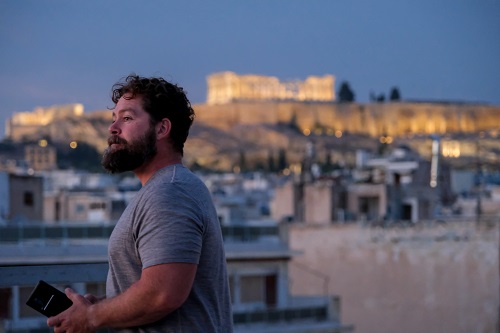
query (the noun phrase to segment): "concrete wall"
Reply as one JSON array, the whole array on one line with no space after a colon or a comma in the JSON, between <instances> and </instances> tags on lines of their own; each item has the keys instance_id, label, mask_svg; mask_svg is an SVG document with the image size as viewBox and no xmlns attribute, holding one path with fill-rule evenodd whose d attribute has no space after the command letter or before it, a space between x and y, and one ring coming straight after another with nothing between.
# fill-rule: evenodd
<instances>
[{"instance_id":1,"label":"concrete wall","mask_svg":"<svg viewBox=\"0 0 500 333\"><path fill-rule=\"evenodd\" d=\"M25 220L39 221L43 220L43 177L18 175L10 174L9 177L9 183L10 217L14 220L18 219Z\"/></svg>"},{"instance_id":2,"label":"concrete wall","mask_svg":"<svg viewBox=\"0 0 500 333\"><path fill-rule=\"evenodd\" d=\"M275 220L280 221L284 218L293 217L295 213L294 207L295 203L294 194L294 187L292 182L288 182L277 188L276 187L275 192L276 192L270 204L271 206L271 217Z\"/></svg>"},{"instance_id":3,"label":"concrete wall","mask_svg":"<svg viewBox=\"0 0 500 333\"><path fill-rule=\"evenodd\" d=\"M292 225L290 232L290 248L303 252L292 260L289 271L292 294L301 295L334 294L341 296L342 312L342 322L355 325L355 333L444 333L498 332L499 308L499 244L500 220L495 227L478 229L472 223L409 229L369 229L354 225L334 226L316 226Z\"/></svg>"},{"instance_id":4,"label":"concrete wall","mask_svg":"<svg viewBox=\"0 0 500 333\"><path fill-rule=\"evenodd\" d=\"M314 183L304 185L304 191L305 221L310 224L330 224L333 219L332 213L333 211L332 186L331 182L316 182Z\"/></svg>"}]
</instances>

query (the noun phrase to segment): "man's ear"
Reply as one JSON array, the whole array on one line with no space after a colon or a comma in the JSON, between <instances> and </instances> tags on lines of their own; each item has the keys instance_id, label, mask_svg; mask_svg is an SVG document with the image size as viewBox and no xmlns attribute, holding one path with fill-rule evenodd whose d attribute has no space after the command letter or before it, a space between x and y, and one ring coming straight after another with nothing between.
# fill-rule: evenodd
<instances>
[{"instance_id":1,"label":"man's ear","mask_svg":"<svg viewBox=\"0 0 500 333\"><path fill-rule=\"evenodd\" d=\"M170 120L168 118L164 118L155 126L157 139L161 139L167 137L170 133L172 125L171 124Z\"/></svg>"}]
</instances>

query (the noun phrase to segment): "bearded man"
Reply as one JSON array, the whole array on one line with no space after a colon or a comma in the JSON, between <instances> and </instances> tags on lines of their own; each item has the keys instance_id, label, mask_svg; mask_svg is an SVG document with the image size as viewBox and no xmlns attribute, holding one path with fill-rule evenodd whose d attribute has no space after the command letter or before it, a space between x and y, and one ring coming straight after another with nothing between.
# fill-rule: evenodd
<instances>
[{"instance_id":1,"label":"bearded man","mask_svg":"<svg viewBox=\"0 0 500 333\"><path fill-rule=\"evenodd\" d=\"M73 306L56 316L49 318L47 322L57 332L93 332L104 327L119 332L232 332L232 317L226 263L220 224L209 192L203 182L182 164L183 148L195 116L194 111L182 88L159 77L148 78L132 75L113 86L112 99L115 104L112 123L109 128L108 147L103 155L102 166L111 173L133 171L143 186L124 211L113 231L109 241L109 269L106 284L106 296L100 298L94 295L80 295L68 288L65 293L73 301Z\"/></svg>"}]
</instances>

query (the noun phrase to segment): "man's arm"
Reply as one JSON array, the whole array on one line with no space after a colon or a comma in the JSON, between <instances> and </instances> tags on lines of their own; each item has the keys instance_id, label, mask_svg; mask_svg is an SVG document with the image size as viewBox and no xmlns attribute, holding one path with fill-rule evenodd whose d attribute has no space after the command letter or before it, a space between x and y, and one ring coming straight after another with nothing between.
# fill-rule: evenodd
<instances>
[{"instance_id":1,"label":"man's arm","mask_svg":"<svg viewBox=\"0 0 500 333\"><path fill-rule=\"evenodd\" d=\"M74 305L59 315L49 318L48 325L55 326L55 331L87 332L105 327L129 327L147 324L157 321L178 308L185 302L191 290L198 265L183 263L171 263L148 267L142 271L141 278L123 293L114 297L92 304L82 296L76 294L70 295Z\"/></svg>"}]
</instances>

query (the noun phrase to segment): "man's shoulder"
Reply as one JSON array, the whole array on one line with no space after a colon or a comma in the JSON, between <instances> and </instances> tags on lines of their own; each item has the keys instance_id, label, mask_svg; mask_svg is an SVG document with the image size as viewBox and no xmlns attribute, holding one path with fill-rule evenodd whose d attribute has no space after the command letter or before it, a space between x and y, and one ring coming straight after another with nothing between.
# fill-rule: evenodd
<instances>
[{"instance_id":1,"label":"man's shoulder","mask_svg":"<svg viewBox=\"0 0 500 333\"><path fill-rule=\"evenodd\" d=\"M211 197L208 189L204 182L199 177L186 167L182 165L175 165L161 170L141 191L141 197L139 201L143 202L152 200L160 202L166 200L173 202L178 201L179 198L191 198L194 200L197 198L206 198Z\"/></svg>"}]
</instances>

